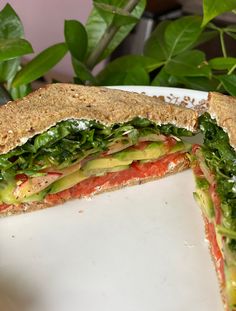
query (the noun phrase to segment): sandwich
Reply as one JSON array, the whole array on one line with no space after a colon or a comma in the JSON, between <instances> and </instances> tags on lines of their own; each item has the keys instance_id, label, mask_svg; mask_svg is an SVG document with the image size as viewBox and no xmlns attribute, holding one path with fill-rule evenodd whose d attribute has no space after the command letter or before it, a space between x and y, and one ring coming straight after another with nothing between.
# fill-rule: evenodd
<instances>
[{"instance_id":1,"label":"sandwich","mask_svg":"<svg viewBox=\"0 0 236 311\"><path fill-rule=\"evenodd\" d=\"M125 186L151 180L184 170L190 166L190 160L189 153L192 145L183 141L181 137L193 135L197 129L198 115L196 111L170 104L166 104L156 97L151 97L141 94L103 88L58 83L47 86L32 93L20 100L8 103L0 108L0 215L2 216L40 209L58 204L71 199L84 197Z\"/></svg>"},{"instance_id":2,"label":"sandwich","mask_svg":"<svg viewBox=\"0 0 236 311\"><path fill-rule=\"evenodd\" d=\"M199 117L199 125L204 137L204 142L202 146L194 145L192 151L192 166L196 182L196 191L194 195L198 203L200 204L205 222L206 234L209 243L210 249L220 283L222 295L225 305L227 311L236 311L236 131L235 127L236 123L236 98L231 97L217 93L209 93L208 104L208 110Z\"/></svg>"},{"instance_id":3,"label":"sandwich","mask_svg":"<svg viewBox=\"0 0 236 311\"><path fill-rule=\"evenodd\" d=\"M165 103L160 98L106 88L57 83L47 86L32 93L20 100L8 103L0 108L0 216L22 213L56 205L72 199L85 197L129 185L137 184L179 172L192 166L196 183L195 198L200 205L205 223L206 234L219 279L222 295L227 311L236 311L236 133L235 129L236 119L236 99L216 93L209 93L208 108L200 117L195 110ZM200 129L204 136L203 146L185 143L185 137L194 135Z\"/></svg>"}]
</instances>

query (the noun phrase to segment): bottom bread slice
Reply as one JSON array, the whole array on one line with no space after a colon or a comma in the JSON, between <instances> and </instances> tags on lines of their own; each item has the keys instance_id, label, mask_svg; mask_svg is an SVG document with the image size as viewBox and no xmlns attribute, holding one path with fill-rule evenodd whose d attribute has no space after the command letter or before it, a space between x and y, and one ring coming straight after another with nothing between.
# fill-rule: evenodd
<instances>
[{"instance_id":1,"label":"bottom bread slice","mask_svg":"<svg viewBox=\"0 0 236 311\"><path fill-rule=\"evenodd\" d=\"M33 211L61 204L69 200L92 196L96 194L121 188L121 187L139 184L160 178L172 174L179 172L185 169L189 168L190 164L188 156L186 153L174 153L152 162L140 163L133 163L129 169L117 172L111 172L104 175L91 177L81 182L70 188L54 194L49 194L40 202L23 203L18 205L9 205L5 204L0 207L0 216L4 216Z\"/></svg>"}]
</instances>

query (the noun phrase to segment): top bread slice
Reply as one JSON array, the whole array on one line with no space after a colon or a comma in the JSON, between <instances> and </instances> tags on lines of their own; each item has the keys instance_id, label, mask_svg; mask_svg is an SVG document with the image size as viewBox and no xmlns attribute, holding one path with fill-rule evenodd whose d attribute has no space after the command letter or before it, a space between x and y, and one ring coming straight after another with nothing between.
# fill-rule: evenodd
<instances>
[{"instance_id":1,"label":"top bread slice","mask_svg":"<svg viewBox=\"0 0 236 311\"><path fill-rule=\"evenodd\" d=\"M152 97L140 94L100 87L94 87L60 83L48 85L32 93L20 100L10 102L0 107L0 154L4 154L18 146L22 145L30 138L39 133L43 132L60 121L70 119L80 119L95 120L105 125L110 125L116 123L121 123L129 121L136 117L146 118L159 124L172 124L178 127L187 129L194 132L197 127L198 114L196 111L170 104L165 104L156 97Z\"/></svg>"},{"instance_id":2,"label":"top bread slice","mask_svg":"<svg viewBox=\"0 0 236 311\"><path fill-rule=\"evenodd\" d=\"M210 92L208 98L208 112L214 120L215 118L218 125L223 128L223 129L228 135L230 144L234 149L236 152L236 98L231 96L224 95L216 92Z\"/></svg>"}]
</instances>

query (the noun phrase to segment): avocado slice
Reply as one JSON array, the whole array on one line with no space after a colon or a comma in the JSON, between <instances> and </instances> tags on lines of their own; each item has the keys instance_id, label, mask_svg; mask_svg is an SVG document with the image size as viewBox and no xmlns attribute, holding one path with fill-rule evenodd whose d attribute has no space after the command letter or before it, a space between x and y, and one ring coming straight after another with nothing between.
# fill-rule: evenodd
<instances>
[{"instance_id":1,"label":"avocado slice","mask_svg":"<svg viewBox=\"0 0 236 311\"><path fill-rule=\"evenodd\" d=\"M89 161L83 166L83 170L86 171L100 169L100 170L103 169L115 167L120 166L128 165L132 163L132 160L121 160L111 156L109 157L100 158Z\"/></svg>"},{"instance_id":2,"label":"avocado slice","mask_svg":"<svg viewBox=\"0 0 236 311\"><path fill-rule=\"evenodd\" d=\"M126 161L130 160L133 161L142 160L153 159L158 158L163 155L168 151L167 146L162 142L154 142L149 144L146 148L142 150L136 149L131 149L122 151L117 153L112 156L122 161Z\"/></svg>"},{"instance_id":3,"label":"avocado slice","mask_svg":"<svg viewBox=\"0 0 236 311\"><path fill-rule=\"evenodd\" d=\"M0 188L0 201L3 202L7 204L14 204L18 203L16 199L16 198L13 193L15 189L16 185L16 183L12 180L13 181L8 181L8 183L1 183Z\"/></svg>"},{"instance_id":4,"label":"avocado slice","mask_svg":"<svg viewBox=\"0 0 236 311\"><path fill-rule=\"evenodd\" d=\"M97 168L99 169L85 170L80 170L64 177L57 181L53 183L49 192L49 193L54 194L52 193L57 193L66 189L68 189L72 187L78 183L92 176L100 176L105 174L106 173L111 172L115 172L129 168L129 165L122 165L124 166L119 166L108 168L103 169Z\"/></svg>"},{"instance_id":5,"label":"avocado slice","mask_svg":"<svg viewBox=\"0 0 236 311\"><path fill-rule=\"evenodd\" d=\"M232 265L233 266L227 266L226 264L225 268L226 280L226 293L228 304L229 302L230 307L235 307L236 303L236 266Z\"/></svg>"},{"instance_id":6,"label":"avocado slice","mask_svg":"<svg viewBox=\"0 0 236 311\"><path fill-rule=\"evenodd\" d=\"M170 153L173 153L181 151L190 151L192 147L193 146L189 143L181 141L178 142L171 148Z\"/></svg>"},{"instance_id":7,"label":"avocado slice","mask_svg":"<svg viewBox=\"0 0 236 311\"><path fill-rule=\"evenodd\" d=\"M209 193L208 189L201 188L197 188L193 195L195 199L200 206L205 215L210 219L214 217L214 206Z\"/></svg>"},{"instance_id":8,"label":"avocado slice","mask_svg":"<svg viewBox=\"0 0 236 311\"><path fill-rule=\"evenodd\" d=\"M51 194L59 192L72 187L78 183L88 178L81 170L79 170L75 172L62 178L58 180L53 183L49 192Z\"/></svg>"},{"instance_id":9,"label":"avocado slice","mask_svg":"<svg viewBox=\"0 0 236 311\"><path fill-rule=\"evenodd\" d=\"M146 160L157 159L166 154L173 153L181 151L190 150L191 146L191 144L185 143L181 141L179 142L178 142L169 150L165 143L161 142L153 142L148 145L145 149L141 150L131 149L122 151L112 155L116 158L120 160L130 160L134 161L141 160Z\"/></svg>"},{"instance_id":10,"label":"avocado slice","mask_svg":"<svg viewBox=\"0 0 236 311\"><path fill-rule=\"evenodd\" d=\"M24 199L20 201L24 203L31 202L39 202L43 201L44 198L48 192L48 188L47 188L43 190L38 193L32 195L24 198Z\"/></svg>"},{"instance_id":11,"label":"avocado slice","mask_svg":"<svg viewBox=\"0 0 236 311\"><path fill-rule=\"evenodd\" d=\"M131 166L127 165L120 165L122 166L117 166L109 168L110 167L106 168L102 168L102 169L100 168L94 169L83 171L86 176L101 176L109 172L116 172L127 169Z\"/></svg>"}]
</instances>

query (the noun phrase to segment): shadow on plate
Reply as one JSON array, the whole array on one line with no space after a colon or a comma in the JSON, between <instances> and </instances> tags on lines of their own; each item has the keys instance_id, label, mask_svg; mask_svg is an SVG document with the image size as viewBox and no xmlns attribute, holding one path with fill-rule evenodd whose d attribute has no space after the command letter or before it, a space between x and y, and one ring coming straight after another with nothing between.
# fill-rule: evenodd
<instances>
[{"instance_id":1,"label":"shadow on plate","mask_svg":"<svg viewBox=\"0 0 236 311\"><path fill-rule=\"evenodd\" d=\"M0 311L31 311L36 304L36 297L35 293L38 292L26 283L28 282L21 277L20 280L17 275L13 273L10 275L5 275L4 272L0 271Z\"/></svg>"}]
</instances>

